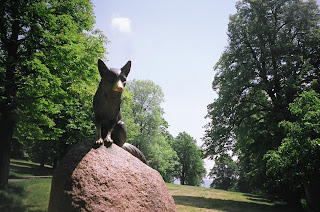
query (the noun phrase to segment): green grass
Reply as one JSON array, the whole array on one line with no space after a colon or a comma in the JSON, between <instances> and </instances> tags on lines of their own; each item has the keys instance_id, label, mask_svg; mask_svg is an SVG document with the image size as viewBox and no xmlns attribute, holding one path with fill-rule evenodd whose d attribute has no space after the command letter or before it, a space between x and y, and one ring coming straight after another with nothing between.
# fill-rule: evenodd
<instances>
[{"instance_id":1,"label":"green grass","mask_svg":"<svg viewBox=\"0 0 320 212\"><path fill-rule=\"evenodd\" d=\"M286 212L293 211L278 203L271 202L262 196L236 192L232 192L214 189L210 189L201 187L188 186L184 186L173 184L166 184L175 201L178 211L187 211L191 212L196 211L232 212ZM0 211L9 212L22 212L26 211L37 212L42 212L47 211L49 199L51 183L51 179L29 179L15 182L10 182L8 191L0 191ZM18 160L11 160L11 173L15 176L21 178L33 176L48 175L52 174L52 167L47 167L40 169L39 164Z\"/></svg>"},{"instance_id":2,"label":"green grass","mask_svg":"<svg viewBox=\"0 0 320 212\"><path fill-rule=\"evenodd\" d=\"M40 212L47 211L49 200L50 191L51 185L51 179L44 178L46 179L32 179L14 182L9 182L9 188L8 192L0 191L0 211L20 212L25 211L36 212Z\"/></svg>"},{"instance_id":3,"label":"green grass","mask_svg":"<svg viewBox=\"0 0 320 212\"><path fill-rule=\"evenodd\" d=\"M33 180L28 180L24 181L16 182L16 186L23 187L25 192L25 195L23 199L23 204L27 206L29 212L30 211L47 211L49 200L51 185L51 179L31 179Z\"/></svg>"},{"instance_id":4,"label":"green grass","mask_svg":"<svg viewBox=\"0 0 320 212\"><path fill-rule=\"evenodd\" d=\"M27 179L29 178L40 176L47 176L52 175L52 167L48 166L41 168L40 164L22 160L11 159L10 166L9 179L26 179L28 180L24 180L13 182L9 182L8 191L0 191L0 211L7 212L22 212L26 211L37 212L47 211L49 199L49 195L51 184L51 179L45 178L46 179Z\"/></svg>"},{"instance_id":5,"label":"green grass","mask_svg":"<svg viewBox=\"0 0 320 212\"><path fill-rule=\"evenodd\" d=\"M175 201L178 211L187 211L191 212L196 211L232 212L288 212L293 210L287 209L283 206L268 202L268 200L260 196L236 192L231 192L214 189L209 189L201 187L184 186L173 184L166 184ZM9 191L10 195L4 196L0 191L0 199L5 201L0 201L0 211L15 211L20 212L24 211L41 212L47 211L49 199L49 195L51 183L51 179L32 179L24 181L12 182L9 185Z\"/></svg>"},{"instance_id":6,"label":"green grass","mask_svg":"<svg viewBox=\"0 0 320 212\"><path fill-rule=\"evenodd\" d=\"M233 192L220 190L216 189L211 189L200 187L189 186L185 186L173 184L167 184L169 190L175 201L178 211L187 211L191 212L196 211L203 211L226 212L285 212L294 211L291 209L285 208L284 206L278 203L270 202L262 196L237 192Z\"/></svg>"},{"instance_id":7,"label":"green grass","mask_svg":"<svg viewBox=\"0 0 320 212\"><path fill-rule=\"evenodd\" d=\"M23 192L23 188L15 188L10 186L8 191L4 191L0 190L0 211L7 212L21 212L26 211L27 207L23 204L22 199L19 194L20 194Z\"/></svg>"},{"instance_id":8,"label":"green grass","mask_svg":"<svg viewBox=\"0 0 320 212\"><path fill-rule=\"evenodd\" d=\"M18 179L30 177L35 176L45 176L52 175L53 170L51 166L47 166L46 164L43 168L41 168L39 163L35 163L28 161L13 159L11 159L10 162L10 166L9 179Z\"/></svg>"}]
</instances>

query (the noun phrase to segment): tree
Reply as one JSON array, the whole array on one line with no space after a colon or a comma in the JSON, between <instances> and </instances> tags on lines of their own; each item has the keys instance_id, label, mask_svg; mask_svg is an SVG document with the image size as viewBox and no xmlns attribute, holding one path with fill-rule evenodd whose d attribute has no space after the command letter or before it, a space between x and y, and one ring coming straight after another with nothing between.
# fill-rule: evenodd
<instances>
[{"instance_id":1,"label":"tree","mask_svg":"<svg viewBox=\"0 0 320 212\"><path fill-rule=\"evenodd\" d=\"M162 127L166 127L167 123L162 117L163 113L163 109L161 108L161 104L164 100L164 95L160 86L149 80L133 80L127 84L126 91L133 93L133 104L128 113L132 114L134 118L134 123L139 126L140 131L139 135L132 141L135 146L144 152L147 148L147 143L150 141L144 141L146 137L150 137L155 136L160 134Z\"/></svg>"},{"instance_id":2,"label":"tree","mask_svg":"<svg viewBox=\"0 0 320 212\"><path fill-rule=\"evenodd\" d=\"M161 108L161 104L164 100L164 95L160 86L157 85L153 82L149 80L132 80L127 86L127 90L133 93L134 97L134 104L132 110L135 118L135 122L139 125L141 134L149 134L149 135L158 133L159 126L167 125L165 121L162 117L163 113L163 109Z\"/></svg>"},{"instance_id":3,"label":"tree","mask_svg":"<svg viewBox=\"0 0 320 212\"><path fill-rule=\"evenodd\" d=\"M203 178L206 173L201 156L201 150L196 145L196 140L189 135L185 132L183 132L178 134L178 135L175 139L172 144L173 148L177 153L179 166L177 171L178 175L177 176L180 180L181 185L191 185L200 186Z\"/></svg>"},{"instance_id":4,"label":"tree","mask_svg":"<svg viewBox=\"0 0 320 212\"><path fill-rule=\"evenodd\" d=\"M309 86L318 85L319 67L319 19L319 9L315 1L286 0L282 1L244 0L237 4L237 13L231 16L228 28L229 44L214 68L217 72L213 82L213 89L218 92L218 97L212 104L208 105L208 118L212 119L206 127L206 131L203 148L206 156L212 158L216 155L226 153L231 150L238 154L239 161L240 179L244 184L248 185L248 190L268 191L274 194L283 189L267 190L275 183L266 176L266 161L264 157L267 152L278 147L285 135L283 130L277 126L282 120L289 120L293 119L288 110L288 105L303 91Z\"/></svg>"},{"instance_id":5,"label":"tree","mask_svg":"<svg viewBox=\"0 0 320 212\"><path fill-rule=\"evenodd\" d=\"M320 95L312 90L308 92L304 92L289 106L291 114L295 116L296 120L292 122L288 121L281 122L280 125L284 127L286 131L286 135L278 149L269 151L266 157L268 170L267 174L273 178L277 179L275 182L279 184L290 182L291 190L298 190L305 189L305 194L307 198L307 204L312 211L318 211L320 208L319 200L320 196L320 185L319 181L320 177Z\"/></svg>"},{"instance_id":6,"label":"tree","mask_svg":"<svg viewBox=\"0 0 320 212\"><path fill-rule=\"evenodd\" d=\"M86 99L91 97L93 83L97 81L96 61L98 57L102 57L105 50L104 46L106 39L100 32L92 30L94 22L92 3L88 0L61 1L53 0L24 1L18 0L16 1L1 1L0 18L0 42L1 46L0 61L0 91L1 95L0 104L0 134L1 138L0 159L0 188L6 188L7 184L11 147L13 134L22 140L41 145L40 140L44 142L61 138L74 128L87 128L83 126L75 127L76 117L76 108L86 107L87 100L75 100L80 97ZM67 129L62 128L60 124L64 125L66 121L69 123ZM72 119L66 120L66 115ZM82 114L79 119L83 118Z\"/></svg>"},{"instance_id":7,"label":"tree","mask_svg":"<svg viewBox=\"0 0 320 212\"><path fill-rule=\"evenodd\" d=\"M147 154L148 164L159 172L163 178L165 182L172 182L174 177L174 173L177 159L177 154L169 144L168 142L163 135L159 135L152 138L152 137L147 136L148 142L145 138L145 140L148 146L147 147Z\"/></svg>"},{"instance_id":8,"label":"tree","mask_svg":"<svg viewBox=\"0 0 320 212\"><path fill-rule=\"evenodd\" d=\"M124 121L127 127L127 142L131 143L134 142L135 138L139 137L141 135L141 131L140 127L136 122L135 124L135 119L132 109L134 105L134 96L133 92L129 91L127 90L129 89L125 89L122 95L121 104L121 108L123 117L123 121Z\"/></svg>"},{"instance_id":9,"label":"tree","mask_svg":"<svg viewBox=\"0 0 320 212\"><path fill-rule=\"evenodd\" d=\"M236 181L237 175L237 165L228 154L224 154L219 156L215 159L215 164L213 168L211 170L209 174L210 177L213 178L213 182L211 183L210 187L220 189L227 190L234 186Z\"/></svg>"},{"instance_id":10,"label":"tree","mask_svg":"<svg viewBox=\"0 0 320 212\"><path fill-rule=\"evenodd\" d=\"M133 121L125 124L132 128L139 129L140 131L136 133L130 142L141 150L146 157L150 166L160 172L160 173L166 182L171 182L173 178L172 172L174 172L175 160L177 156L176 153L169 144L167 139L168 137L168 124L163 117L163 109L161 108L161 104L164 100L164 95L160 86L149 80L133 80L127 84L126 90L133 94L133 105L124 110L124 116L132 117ZM133 128L129 125L135 126Z\"/></svg>"}]
</instances>

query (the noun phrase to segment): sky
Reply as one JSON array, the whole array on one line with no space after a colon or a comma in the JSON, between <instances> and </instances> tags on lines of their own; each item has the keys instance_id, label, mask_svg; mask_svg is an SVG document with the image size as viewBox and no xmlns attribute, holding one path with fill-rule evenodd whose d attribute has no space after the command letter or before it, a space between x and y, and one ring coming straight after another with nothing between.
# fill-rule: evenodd
<instances>
[{"instance_id":1,"label":"sky","mask_svg":"<svg viewBox=\"0 0 320 212\"><path fill-rule=\"evenodd\" d=\"M228 44L227 29L230 15L236 13L235 5L238 0L203 0L199 1L183 0L163 0L159 1L145 0L93 0L96 21L95 28L100 29L110 42L107 46L106 63L108 67L121 68L129 60L133 61L128 80L150 80L161 87L164 93L165 102L161 105L165 112L164 117L169 125L169 131L173 136L177 136L179 132L186 132L197 140L198 147L202 145L202 138L205 131L204 126L211 120L205 119L207 112L207 105L214 101L217 95L212 89L212 83L215 73L213 68ZM205 166L208 172L212 167L214 162L205 160Z\"/></svg>"}]
</instances>

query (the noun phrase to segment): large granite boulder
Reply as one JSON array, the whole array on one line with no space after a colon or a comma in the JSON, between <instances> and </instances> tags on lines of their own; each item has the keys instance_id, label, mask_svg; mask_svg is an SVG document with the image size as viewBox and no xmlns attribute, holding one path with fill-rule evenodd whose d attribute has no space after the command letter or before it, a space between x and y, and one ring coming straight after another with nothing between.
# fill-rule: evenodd
<instances>
[{"instance_id":1,"label":"large granite boulder","mask_svg":"<svg viewBox=\"0 0 320 212\"><path fill-rule=\"evenodd\" d=\"M49 212L78 211L114 211L118 212L127 211L177 211L174 201L167 188L160 174L155 170L151 168L132 155L121 148L114 144L107 148L104 146L94 148L94 139L90 139L79 143L72 148L61 162L54 172L52 183L49 206Z\"/></svg>"}]
</instances>

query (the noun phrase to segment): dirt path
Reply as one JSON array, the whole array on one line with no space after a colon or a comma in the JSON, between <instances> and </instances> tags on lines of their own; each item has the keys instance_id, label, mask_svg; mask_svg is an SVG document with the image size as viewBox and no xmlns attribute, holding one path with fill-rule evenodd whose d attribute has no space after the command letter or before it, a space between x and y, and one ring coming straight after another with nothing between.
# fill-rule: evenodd
<instances>
[{"instance_id":1,"label":"dirt path","mask_svg":"<svg viewBox=\"0 0 320 212\"><path fill-rule=\"evenodd\" d=\"M16 182L30 179L34 179L45 178L51 178L53 177L49 175L47 176L31 176L23 178L17 179L8 179L9 182Z\"/></svg>"}]
</instances>

